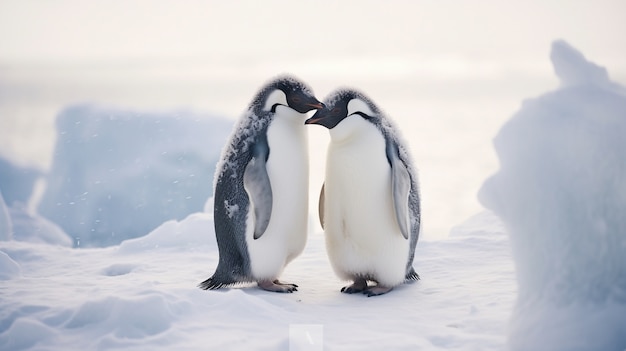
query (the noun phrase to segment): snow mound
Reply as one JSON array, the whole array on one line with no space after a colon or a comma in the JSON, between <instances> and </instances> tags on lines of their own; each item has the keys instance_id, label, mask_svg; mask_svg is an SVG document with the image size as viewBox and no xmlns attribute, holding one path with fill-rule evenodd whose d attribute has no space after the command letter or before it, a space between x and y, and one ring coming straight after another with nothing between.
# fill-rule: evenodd
<instances>
[{"instance_id":1,"label":"snow mound","mask_svg":"<svg viewBox=\"0 0 626 351\"><path fill-rule=\"evenodd\" d=\"M46 342L54 337L56 333L50 326L36 320L28 319L17 319L10 327L8 331L0 336L0 348L4 350L25 350L34 346L38 343Z\"/></svg>"},{"instance_id":2,"label":"snow mound","mask_svg":"<svg viewBox=\"0 0 626 351\"><path fill-rule=\"evenodd\" d=\"M164 223L147 235L143 237L126 240L119 245L119 253L134 253L147 250L171 248L187 250L195 248L202 245L207 245L216 247L215 235L212 216L206 213L193 213L182 221L171 220Z\"/></svg>"},{"instance_id":3,"label":"snow mound","mask_svg":"<svg viewBox=\"0 0 626 351\"><path fill-rule=\"evenodd\" d=\"M594 63L587 60L581 53L566 42L562 40L558 40L553 43L550 57L556 74L561 83L562 87L589 86L606 87L610 87L614 84L610 82L608 73L606 68L599 66Z\"/></svg>"},{"instance_id":4,"label":"snow mound","mask_svg":"<svg viewBox=\"0 0 626 351\"><path fill-rule=\"evenodd\" d=\"M501 218L509 231L518 282L517 304L513 314L509 342L512 350L626 350L626 215L626 160L624 153L626 146L626 98L618 85L610 82L605 69L587 61L582 54L563 41L553 43L551 58L562 84L560 89L525 102L520 110L503 126L494 141L501 169L485 182L479 194L480 201Z\"/></svg>"},{"instance_id":5,"label":"snow mound","mask_svg":"<svg viewBox=\"0 0 626 351\"><path fill-rule=\"evenodd\" d=\"M42 243L51 244L69 247L73 246L73 241L59 226L45 218L37 214L30 213L21 203L15 203L8 211L11 218L13 230L13 239L19 241L26 241L36 243Z\"/></svg>"},{"instance_id":6,"label":"snow mound","mask_svg":"<svg viewBox=\"0 0 626 351\"><path fill-rule=\"evenodd\" d=\"M222 146L232 127L232 121L226 119L199 115L187 112L169 113L140 113L103 108L87 105L69 107L57 117L57 140L52 168L46 178L47 186L38 209L40 213L58 224L82 247L105 246L117 244L127 239L145 235L167 220L182 219L192 213L201 211L212 192L212 179Z\"/></svg>"},{"instance_id":7,"label":"snow mound","mask_svg":"<svg viewBox=\"0 0 626 351\"><path fill-rule=\"evenodd\" d=\"M167 301L164 296L154 293L129 298L109 297L93 301L88 301L81 305L65 325L69 329L82 329L97 328L101 334L103 330L115 338L138 339L158 334L170 328L173 320L175 320L177 314L185 310L189 310L191 306L187 302L178 303Z\"/></svg>"}]
</instances>

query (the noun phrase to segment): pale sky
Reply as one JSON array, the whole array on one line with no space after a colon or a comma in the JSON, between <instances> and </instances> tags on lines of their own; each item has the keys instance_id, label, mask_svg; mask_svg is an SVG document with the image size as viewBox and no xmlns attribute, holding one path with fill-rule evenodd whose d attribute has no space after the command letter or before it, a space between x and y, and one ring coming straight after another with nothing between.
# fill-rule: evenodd
<instances>
[{"instance_id":1,"label":"pale sky","mask_svg":"<svg viewBox=\"0 0 626 351\"><path fill-rule=\"evenodd\" d=\"M622 38L626 30L626 2L618 0L584 1L577 0L519 1L480 0L476 1L362 1L158 1L83 1L69 0L47 1L2 1L0 5L0 63L67 60L108 60L190 58L230 59L239 56L243 59L316 58L343 56L386 56L409 55L444 57L456 56L471 60L523 60L535 50L545 52L552 40L562 38L608 65L623 59L626 55L626 41Z\"/></svg>"}]
</instances>

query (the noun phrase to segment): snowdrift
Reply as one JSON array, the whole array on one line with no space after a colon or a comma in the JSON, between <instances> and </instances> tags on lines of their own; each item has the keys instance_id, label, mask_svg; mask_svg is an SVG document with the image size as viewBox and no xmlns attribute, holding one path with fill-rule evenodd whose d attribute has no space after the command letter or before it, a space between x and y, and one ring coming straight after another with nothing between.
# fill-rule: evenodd
<instances>
[{"instance_id":1,"label":"snowdrift","mask_svg":"<svg viewBox=\"0 0 626 351\"><path fill-rule=\"evenodd\" d=\"M168 221L146 236L127 240L117 247L76 249L18 241L0 242L0 285L0 350L234 350L294 350L293 345L304 343L315 350L353 350L374 349L413 350L500 350L504 347L505 323L514 298L514 275L507 239L497 219L488 212L475 217L465 224L457 227L449 240L419 242L415 265L422 278L419 282L399 287L387 295L371 298L361 295L348 296L338 291L343 284L336 279L326 256L322 233L312 233L303 254L287 267L283 279L299 283L299 291L292 294L278 294L260 290L253 284L215 291L199 290L196 285L214 272L218 258L211 214L195 213L181 221Z\"/></svg>"},{"instance_id":2,"label":"snowdrift","mask_svg":"<svg viewBox=\"0 0 626 351\"><path fill-rule=\"evenodd\" d=\"M501 168L496 174L485 182L479 196L482 203L497 214L505 223L510 235L518 285L518 297L512 320L509 343L512 350L626 350L626 186L626 99L623 88L610 81L606 69L586 60L583 55L563 41L553 43L551 59L561 83L560 89L524 102L522 108L501 129L494 142Z\"/></svg>"}]
</instances>

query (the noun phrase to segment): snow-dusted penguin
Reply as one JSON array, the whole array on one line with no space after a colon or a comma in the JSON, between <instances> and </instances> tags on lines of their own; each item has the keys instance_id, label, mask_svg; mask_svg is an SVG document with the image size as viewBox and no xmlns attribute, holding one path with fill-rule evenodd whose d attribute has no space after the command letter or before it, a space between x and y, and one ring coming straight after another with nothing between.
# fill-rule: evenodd
<instances>
[{"instance_id":1,"label":"snow-dusted penguin","mask_svg":"<svg viewBox=\"0 0 626 351\"><path fill-rule=\"evenodd\" d=\"M309 164L308 155L308 140L305 122L307 112L323 107L308 86L291 76L281 76L268 82L255 96L248 109L240 119L224 149L216 170L214 189L214 224L219 253L219 261L214 275L198 285L203 289L216 289L240 283L256 282L261 289L278 292L292 292L297 290L297 285L279 282L278 278L287 264L302 252L305 245L307 233Z\"/></svg>"},{"instance_id":2,"label":"snow-dusted penguin","mask_svg":"<svg viewBox=\"0 0 626 351\"><path fill-rule=\"evenodd\" d=\"M381 295L405 282L420 279L412 265L420 228L420 200L416 173L412 165L407 147L402 142L395 126L367 96L355 90L341 89L330 94L324 102L325 107L317 111L305 124L319 124L329 129L330 141L327 152L325 181L320 195L319 211L320 221L325 233L327 251L332 267L339 278L354 282L340 290L345 293L363 293L369 296ZM368 285L368 281L375 282L375 285Z\"/></svg>"}]
</instances>

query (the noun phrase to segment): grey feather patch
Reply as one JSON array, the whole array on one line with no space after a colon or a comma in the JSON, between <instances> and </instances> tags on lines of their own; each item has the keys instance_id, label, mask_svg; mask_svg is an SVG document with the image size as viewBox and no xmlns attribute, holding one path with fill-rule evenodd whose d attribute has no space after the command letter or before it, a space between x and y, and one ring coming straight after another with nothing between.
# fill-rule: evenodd
<instances>
[{"instance_id":1,"label":"grey feather patch","mask_svg":"<svg viewBox=\"0 0 626 351\"><path fill-rule=\"evenodd\" d=\"M410 177L408 171L402 162L397 158L392 167L392 188L395 211L400 229L405 239L409 239L409 230L410 226L409 221L409 205Z\"/></svg>"},{"instance_id":2,"label":"grey feather patch","mask_svg":"<svg viewBox=\"0 0 626 351\"><path fill-rule=\"evenodd\" d=\"M406 166L399 157L397 146L388 144L387 149L387 154L391 167L392 177L391 182L393 202L396 216L401 232L405 239L409 238L410 227L409 216L409 195L411 187L411 180L409 172Z\"/></svg>"},{"instance_id":3,"label":"grey feather patch","mask_svg":"<svg viewBox=\"0 0 626 351\"><path fill-rule=\"evenodd\" d=\"M325 196L324 191L325 183L323 183L320 193L319 199L318 210L319 219L322 229L324 229L324 204Z\"/></svg>"},{"instance_id":4,"label":"grey feather patch","mask_svg":"<svg viewBox=\"0 0 626 351\"><path fill-rule=\"evenodd\" d=\"M264 233L269 223L271 216L273 199L271 186L266 167L265 157L258 157L254 156L249 162L245 169L243 177L244 186L250 198L250 202L255 215L254 228L254 239L260 238Z\"/></svg>"}]
</instances>

